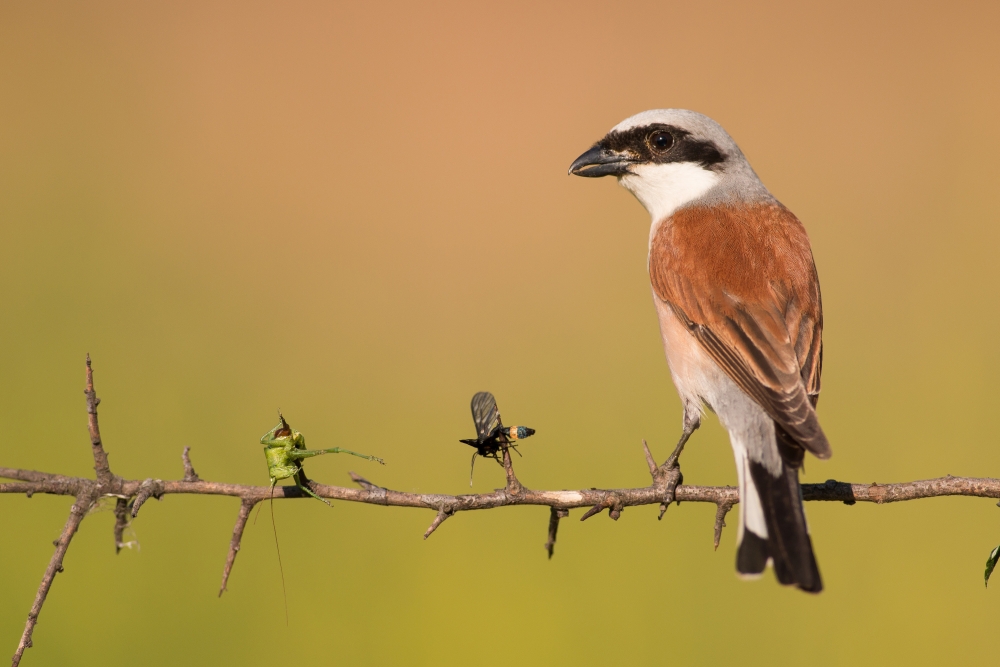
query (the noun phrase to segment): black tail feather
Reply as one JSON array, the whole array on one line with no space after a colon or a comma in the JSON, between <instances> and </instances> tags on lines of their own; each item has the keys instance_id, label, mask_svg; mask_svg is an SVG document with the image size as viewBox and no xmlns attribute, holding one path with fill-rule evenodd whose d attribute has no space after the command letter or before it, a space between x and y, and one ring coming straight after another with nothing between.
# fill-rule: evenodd
<instances>
[{"instance_id":1,"label":"black tail feather","mask_svg":"<svg viewBox=\"0 0 1000 667\"><path fill-rule=\"evenodd\" d=\"M737 555L737 572L743 575L760 575L765 569L770 556L767 540L750 531L745 529L739 547Z\"/></svg>"},{"instance_id":2,"label":"black tail feather","mask_svg":"<svg viewBox=\"0 0 1000 667\"><path fill-rule=\"evenodd\" d=\"M778 581L786 585L795 585L804 591L816 593L822 591L822 581L815 558L807 528L798 477L798 469L784 462L780 476L774 477L763 465L751 460L749 464L749 470L760 499L768 533L766 544L767 557L771 557ZM754 538L760 542L764 541L749 531L745 531L743 543L747 543L748 536L753 536L747 547L748 552L759 552L760 546L752 544ZM751 558L743 555L744 547L742 543L738 560L738 569L742 558Z\"/></svg>"}]
</instances>

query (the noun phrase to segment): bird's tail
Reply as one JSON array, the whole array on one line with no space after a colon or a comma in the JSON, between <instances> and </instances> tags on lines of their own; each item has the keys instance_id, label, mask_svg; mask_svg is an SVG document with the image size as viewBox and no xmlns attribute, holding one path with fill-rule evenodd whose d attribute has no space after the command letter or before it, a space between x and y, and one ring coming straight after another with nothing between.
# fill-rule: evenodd
<instances>
[{"instance_id":1,"label":"bird's tail","mask_svg":"<svg viewBox=\"0 0 1000 667\"><path fill-rule=\"evenodd\" d=\"M752 460L742 448L736 452L739 476L740 500L741 537L737 555L737 572L742 575L752 576L761 574L770 560L773 565L777 579L784 585L795 585L802 590L818 594L822 589L822 583L807 527L798 476L798 467L802 459L790 461L783 455L780 474L776 476L761 464ZM779 430L778 437L779 443L785 434Z\"/></svg>"}]
</instances>

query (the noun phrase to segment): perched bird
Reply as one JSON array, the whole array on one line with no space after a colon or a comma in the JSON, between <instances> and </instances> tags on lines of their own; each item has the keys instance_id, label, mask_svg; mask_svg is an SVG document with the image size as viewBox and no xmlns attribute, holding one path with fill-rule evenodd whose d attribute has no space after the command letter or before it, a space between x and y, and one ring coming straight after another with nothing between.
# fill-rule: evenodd
<instances>
[{"instance_id":1,"label":"perched bird","mask_svg":"<svg viewBox=\"0 0 1000 667\"><path fill-rule=\"evenodd\" d=\"M569 173L587 177L613 176L642 203L651 216L648 269L668 365L683 406L683 434L668 464L675 462L689 436L700 424L704 405L713 410L729 433L738 473L740 526L736 567L740 575L759 575L771 563L779 582L815 593L823 588L807 528L798 476L806 451L825 460L832 452L816 414L822 359L822 313L819 283L807 234L800 221L766 189L733 139L713 119L689 110L665 109L642 112L623 121L572 163Z\"/></svg>"}]
</instances>

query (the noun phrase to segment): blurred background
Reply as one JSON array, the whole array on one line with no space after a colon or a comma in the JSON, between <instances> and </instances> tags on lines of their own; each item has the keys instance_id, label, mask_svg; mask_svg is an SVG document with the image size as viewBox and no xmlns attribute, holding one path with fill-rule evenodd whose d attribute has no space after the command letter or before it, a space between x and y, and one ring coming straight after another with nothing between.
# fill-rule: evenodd
<instances>
[{"instance_id":1,"label":"blurred background","mask_svg":"<svg viewBox=\"0 0 1000 667\"><path fill-rule=\"evenodd\" d=\"M820 271L827 325L821 418L835 450L830 462L808 461L804 481L891 482L945 475L1000 476L996 429L1000 263L999 167L1000 7L997 3L502 3L35 3L0 7L0 378L0 417L6 425L0 465L91 476L83 393L85 353L94 356L103 434L114 472L129 478L179 478L184 445L205 480L267 484L259 437L275 424L277 407L314 447L342 446L385 457L387 467L340 455L314 459L308 472L323 483L349 485L349 469L399 491L468 492L469 397L482 388L494 392L506 421L536 427L515 465L526 486L550 489L647 485L641 437L664 459L680 433L680 409L663 356L645 265L649 219L639 204L613 182L567 177L568 164L621 119L651 107L689 107L714 117L734 136L770 190L806 223ZM299 501L275 503L291 622L286 630L271 521L248 527L226 596L216 596L238 503L228 498L172 496L147 504L133 526L142 549L114 554L111 512L86 519L43 610L24 664L263 664L283 660L369 664L560 664L650 660L747 664L963 661L993 659L998 590L982 588L983 562L1000 539L1000 510L987 499L947 498L884 506L809 503L807 510L827 591L815 598L778 586L771 575L749 584L734 577L735 512L717 553L712 547L713 505L684 504L657 523L655 505L563 524L553 560L544 555L548 509L514 508L460 515L424 542L432 511ZM0 649L12 653L71 499L0 495ZM736 484L729 443L713 416L688 447L682 463L688 483ZM477 493L503 486L501 468L482 460L475 471Z\"/></svg>"}]
</instances>

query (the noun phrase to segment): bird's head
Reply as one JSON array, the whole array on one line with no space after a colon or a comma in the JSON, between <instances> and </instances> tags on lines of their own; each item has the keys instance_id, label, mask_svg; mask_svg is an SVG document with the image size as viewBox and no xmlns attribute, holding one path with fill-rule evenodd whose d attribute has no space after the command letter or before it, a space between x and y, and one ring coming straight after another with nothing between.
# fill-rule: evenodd
<instances>
[{"instance_id":1,"label":"bird's head","mask_svg":"<svg viewBox=\"0 0 1000 667\"><path fill-rule=\"evenodd\" d=\"M670 215L677 209L718 190L764 190L737 145L718 123L700 113L679 109L660 109L642 112L623 121L573 162L569 169L569 174L587 177L616 176L619 183L635 195L656 222Z\"/></svg>"}]
</instances>

